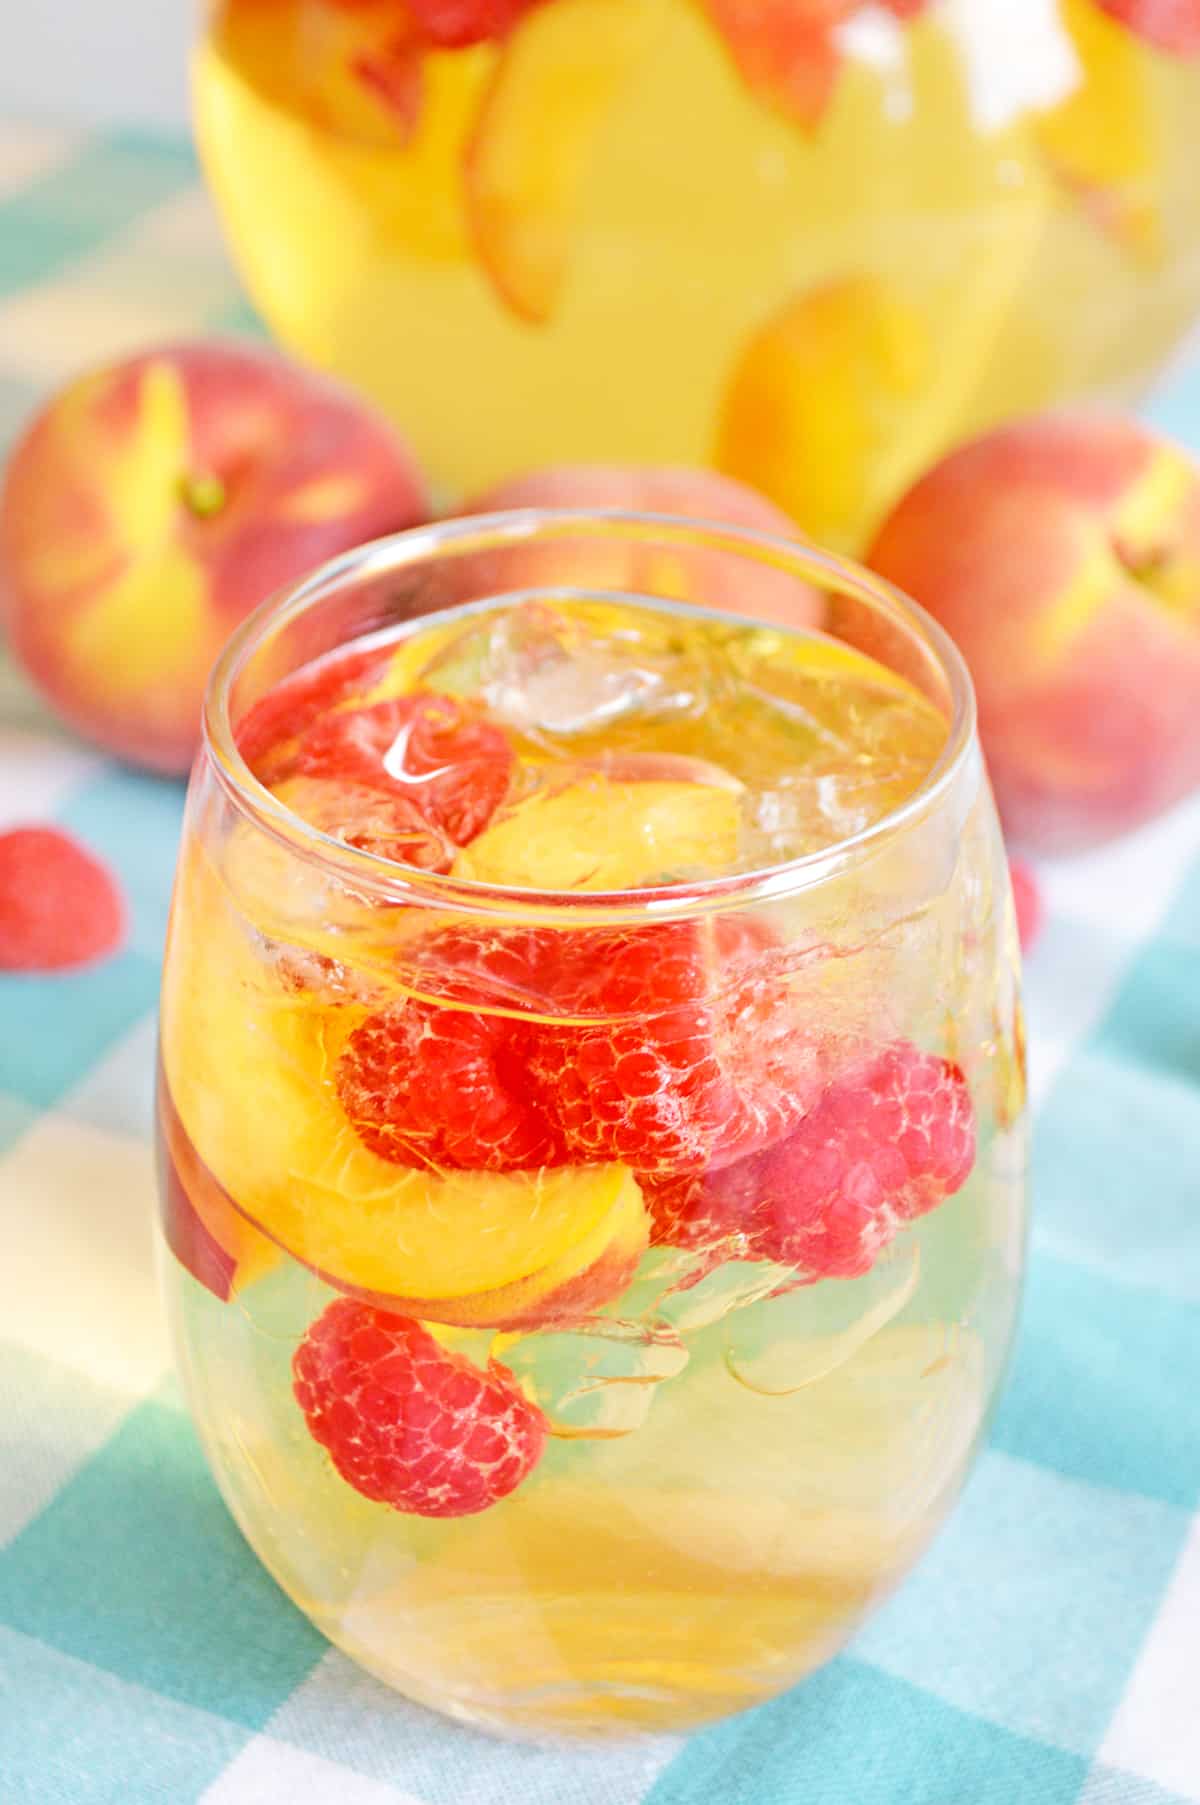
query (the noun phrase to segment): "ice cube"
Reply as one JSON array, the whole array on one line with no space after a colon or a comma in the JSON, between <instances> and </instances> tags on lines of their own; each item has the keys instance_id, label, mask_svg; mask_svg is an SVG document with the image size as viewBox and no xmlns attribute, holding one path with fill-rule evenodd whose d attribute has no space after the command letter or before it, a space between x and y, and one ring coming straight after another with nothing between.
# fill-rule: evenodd
<instances>
[{"instance_id":1,"label":"ice cube","mask_svg":"<svg viewBox=\"0 0 1200 1805\"><path fill-rule=\"evenodd\" d=\"M910 1236L893 1244L879 1256L869 1272L856 1279L830 1279L803 1284L749 1306L730 1319L726 1332L725 1361L731 1375L750 1390L769 1395L785 1395L817 1382L845 1363L901 1312L916 1290L920 1272L920 1250L916 1239Z\"/></svg>"},{"instance_id":2,"label":"ice cube","mask_svg":"<svg viewBox=\"0 0 1200 1805\"><path fill-rule=\"evenodd\" d=\"M648 1414L658 1385L681 1372L689 1358L676 1330L664 1322L640 1324L596 1316L562 1331L545 1330L510 1341L500 1336L493 1347L494 1356L514 1373L549 1418L553 1433L566 1438L612 1438L639 1428Z\"/></svg>"},{"instance_id":3,"label":"ice cube","mask_svg":"<svg viewBox=\"0 0 1200 1805\"><path fill-rule=\"evenodd\" d=\"M648 719L697 708L695 661L675 651L661 638L655 645L635 627L613 628L584 605L561 611L546 603L531 601L483 616L439 654L423 674L426 684L445 693L481 697L499 721L527 735L573 736L603 728L634 714Z\"/></svg>"},{"instance_id":4,"label":"ice cube","mask_svg":"<svg viewBox=\"0 0 1200 1805\"><path fill-rule=\"evenodd\" d=\"M661 1317L682 1334L695 1333L725 1318L732 1312L755 1304L767 1297L792 1275L790 1268L763 1261L722 1260L693 1282L675 1286L659 1302Z\"/></svg>"}]
</instances>

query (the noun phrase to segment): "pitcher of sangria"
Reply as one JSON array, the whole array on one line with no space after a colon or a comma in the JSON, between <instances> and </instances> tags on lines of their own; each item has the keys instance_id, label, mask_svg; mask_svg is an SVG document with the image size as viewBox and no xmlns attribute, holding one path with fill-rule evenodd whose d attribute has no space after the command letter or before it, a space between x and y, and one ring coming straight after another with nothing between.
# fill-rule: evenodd
<instances>
[{"instance_id":1,"label":"pitcher of sangria","mask_svg":"<svg viewBox=\"0 0 1200 1805\"><path fill-rule=\"evenodd\" d=\"M1200 306L1200 0L542 0L213 0L195 65L196 122L203 160L250 294L284 344L385 404L451 501L522 469L565 460L710 463L765 490L820 543L858 550L896 495L951 443L1008 415L1079 397L1126 400L1145 388Z\"/></svg>"}]
</instances>

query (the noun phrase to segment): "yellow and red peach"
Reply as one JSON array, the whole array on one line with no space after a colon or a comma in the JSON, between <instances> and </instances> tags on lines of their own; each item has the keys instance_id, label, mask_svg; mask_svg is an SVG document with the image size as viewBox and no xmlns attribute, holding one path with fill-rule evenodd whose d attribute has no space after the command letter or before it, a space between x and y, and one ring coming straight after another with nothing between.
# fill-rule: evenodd
<instances>
[{"instance_id":1,"label":"yellow and red peach","mask_svg":"<svg viewBox=\"0 0 1200 1805\"><path fill-rule=\"evenodd\" d=\"M1045 416L1009 424L954 451L913 486L885 522L868 557L873 568L923 604L956 639L974 675L983 744L1007 833L1019 844L1046 852L1088 847L1131 829L1200 785L1200 471L1183 450L1131 421L1091 416Z\"/></svg>"},{"instance_id":2,"label":"yellow and red peach","mask_svg":"<svg viewBox=\"0 0 1200 1805\"><path fill-rule=\"evenodd\" d=\"M390 427L350 394L254 345L198 342L170 345L83 375L58 394L32 424L12 455L0 500L0 607L15 654L56 711L86 737L122 758L168 774L186 772L198 742L201 698L211 661L232 628L266 596L341 550L428 517L424 482L407 449Z\"/></svg>"},{"instance_id":3,"label":"yellow and red peach","mask_svg":"<svg viewBox=\"0 0 1200 1805\"><path fill-rule=\"evenodd\" d=\"M506 587L567 582L602 590L635 591L794 627L819 625L824 613L824 600L814 588L768 560L757 566L733 549L727 554L713 547L618 538L571 538L560 544L548 543L505 554L500 570ZM585 509L605 508L679 516L794 539L798 536L795 523L753 488L729 477L690 467L579 464L550 467L511 478L468 500L459 511L466 515L530 508Z\"/></svg>"}]
</instances>

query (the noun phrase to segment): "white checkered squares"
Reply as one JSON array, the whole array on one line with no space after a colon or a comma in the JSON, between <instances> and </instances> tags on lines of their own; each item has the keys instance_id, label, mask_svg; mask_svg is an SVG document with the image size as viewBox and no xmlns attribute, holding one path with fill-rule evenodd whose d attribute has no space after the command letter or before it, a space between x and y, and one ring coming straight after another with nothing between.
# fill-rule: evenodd
<instances>
[{"instance_id":1,"label":"white checkered squares","mask_svg":"<svg viewBox=\"0 0 1200 1805\"><path fill-rule=\"evenodd\" d=\"M1200 1802L1200 1517L1194 1523L1158 1613L1145 1640L1126 1691L1109 1728L1100 1753L1101 1762L1140 1775L1186 1800Z\"/></svg>"},{"instance_id":2,"label":"white checkered squares","mask_svg":"<svg viewBox=\"0 0 1200 1805\"><path fill-rule=\"evenodd\" d=\"M49 1112L32 1125L0 1161L0 1219L4 1224L4 1337L52 1361L73 1367L93 1381L129 1393L149 1391L169 1366L168 1346L153 1257L154 1174L152 1148L145 1143Z\"/></svg>"},{"instance_id":3,"label":"white checkered squares","mask_svg":"<svg viewBox=\"0 0 1200 1805\"><path fill-rule=\"evenodd\" d=\"M263 1735L250 1742L215 1782L201 1796L201 1805L426 1805L425 1801L405 1789L354 1772L336 1763Z\"/></svg>"}]
</instances>

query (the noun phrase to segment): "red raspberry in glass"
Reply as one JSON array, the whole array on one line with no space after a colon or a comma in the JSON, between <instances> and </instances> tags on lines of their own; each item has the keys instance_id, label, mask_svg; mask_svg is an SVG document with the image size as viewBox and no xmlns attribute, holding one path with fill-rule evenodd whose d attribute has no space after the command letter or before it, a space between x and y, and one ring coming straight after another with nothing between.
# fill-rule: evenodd
<instances>
[{"instance_id":1,"label":"red raspberry in glass","mask_svg":"<svg viewBox=\"0 0 1200 1805\"><path fill-rule=\"evenodd\" d=\"M287 774L296 739L325 713L354 696L365 694L382 675L392 655L387 647L343 654L303 668L261 697L250 709L238 725L235 736L240 753L260 781L270 784Z\"/></svg>"},{"instance_id":2,"label":"red raspberry in glass","mask_svg":"<svg viewBox=\"0 0 1200 1805\"><path fill-rule=\"evenodd\" d=\"M414 950L408 982L419 993L371 1016L348 1041L335 1076L339 1095L354 1129L372 1150L396 1162L497 1170L621 1160L641 1170L694 1170L729 1161L784 1134L812 1098L816 1054L795 1023L780 976L764 955L761 924L664 923L631 929L541 930L453 928L432 935ZM557 1015L586 1018L562 1023L527 1018Z\"/></svg>"},{"instance_id":3,"label":"red raspberry in glass","mask_svg":"<svg viewBox=\"0 0 1200 1805\"><path fill-rule=\"evenodd\" d=\"M281 799L306 822L348 846L419 869L443 873L450 871L459 849L429 821L417 802L405 794L387 794L364 784L306 777L293 779L278 788Z\"/></svg>"},{"instance_id":4,"label":"red raspberry in glass","mask_svg":"<svg viewBox=\"0 0 1200 1805\"><path fill-rule=\"evenodd\" d=\"M975 1152L974 1115L965 1079L958 1066L899 1041L833 1081L790 1134L765 1150L718 1171L644 1184L655 1242L690 1247L711 1247L737 1238L742 1257L773 1260L814 1276L854 1277L865 1272L904 1223L930 1210L960 1188L971 1171Z\"/></svg>"},{"instance_id":5,"label":"red raspberry in glass","mask_svg":"<svg viewBox=\"0 0 1200 1805\"><path fill-rule=\"evenodd\" d=\"M356 709L327 713L312 723L300 739L295 768L300 774L366 786L412 802L431 825L457 846L465 846L482 831L508 790L515 758L504 732L482 719L453 697L417 692Z\"/></svg>"},{"instance_id":6,"label":"red raspberry in glass","mask_svg":"<svg viewBox=\"0 0 1200 1805\"><path fill-rule=\"evenodd\" d=\"M407 997L370 1016L349 1039L336 1069L337 1094L356 1133L374 1153L400 1164L480 1170L517 1170L564 1163L565 1147L553 1117L530 1082L534 1024L500 1011L538 1010L552 992L558 936L554 932L450 927L430 936L413 950L407 981L428 995Z\"/></svg>"},{"instance_id":7,"label":"red raspberry in glass","mask_svg":"<svg viewBox=\"0 0 1200 1805\"><path fill-rule=\"evenodd\" d=\"M534 1083L553 1106L572 1158L581 1161L620 1159L643 1171L690 1171L726 1163L780 1136L801 1113L811 1093L813 1053L794 1020L786 988L763 949L761 924L695 922L653 924L631 929L593 930L567 944L558 981L558 1004L569 1013L597 1017L594 1025L552 1026L539 1032L531 1059Z\"/></svg>"},{"instance_id":8,"label":"red raspberry in glass","mask_svg":"<svg viewBox=\"0 0 1200 1805\"><path fill-rule=\"evenodd\" d=\"M478 1513L510 1494L540 1460L549 1428L542 1412L526 1397L507 1368L492 1360L485 1370L442 1346L417 1322L344 1297L333 1302L303 1336L292 1361L293 1390L312 1437L326 1449L339 1475L364 1497L422 1517L447 1518Z\"/></svg>"}]
</instances>

